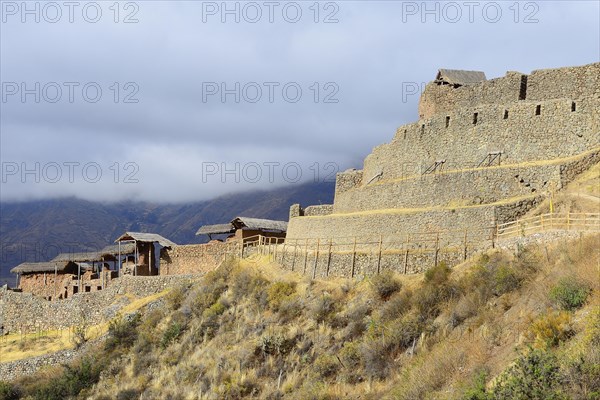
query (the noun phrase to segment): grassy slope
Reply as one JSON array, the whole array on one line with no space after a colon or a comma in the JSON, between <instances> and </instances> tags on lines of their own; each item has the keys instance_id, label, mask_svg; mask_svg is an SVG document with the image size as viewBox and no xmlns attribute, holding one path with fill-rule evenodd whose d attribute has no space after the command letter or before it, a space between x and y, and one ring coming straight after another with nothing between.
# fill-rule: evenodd
<instances>
[{"instance_id":1,"label":"grassy slope","mask_svg":"<svg viewBox=\"0 0 600 400\"><path fill-rule=\"evenodd\" d=\"M591 315L600 323L599 234L573 242L533 247L516 253L496 251L450 270L439 268L424 276L398 276L386 274L379 278L356 280L312 281L294 274L282 272L264 259L226 266L207 277L202 283L174 289L168 294L166 307L144 313L139 326L126 330L136 337L118 336L111 346L94 352L106 371L100 380L85 396L93 399L142 398L196 399L201 398L381 399L461 399L479 375L489 384L529 346L545 349L567 360L565 354L574 355L581 346L586 353L600 354L600 330L596 332L597 346L584 341L590 337ZM573 276L593 290L582 308L562 314L568 322L550 324L550 330L540 328L540 322L560 313L547 294L563 276ZM57 381L63 370L57 369L40 378L21 381L21 386L31 392L39 385ZM576 391L566 384L563 389Z\"/></svg>"}]
</instances>

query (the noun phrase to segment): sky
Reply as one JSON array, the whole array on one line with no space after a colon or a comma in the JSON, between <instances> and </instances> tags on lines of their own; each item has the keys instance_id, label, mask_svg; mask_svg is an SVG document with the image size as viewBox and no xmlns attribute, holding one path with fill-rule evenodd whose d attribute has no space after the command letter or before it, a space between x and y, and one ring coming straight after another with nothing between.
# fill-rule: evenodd
<instances>
[{"instance_id":1,"label":"sky","mask_svg":"<svg viewBox=\"0 0 600 400\"><path fill-rule=\"evenodd\" d=\"M225 1L84 1L1 1L0 37L0 157L1 163L0 202L72 197L108 202L126 200L171 203L200 201L231 192L335 179L336 172L359 167L374 146L390 141L398 126L416 121L419 89L434 78L438 68L481 70L490 78L503 76L508 71L530 72L539 69L586 64L600 61L600 1L460 1L456 2L368 1Z\"/></svg>"}]
</instances>

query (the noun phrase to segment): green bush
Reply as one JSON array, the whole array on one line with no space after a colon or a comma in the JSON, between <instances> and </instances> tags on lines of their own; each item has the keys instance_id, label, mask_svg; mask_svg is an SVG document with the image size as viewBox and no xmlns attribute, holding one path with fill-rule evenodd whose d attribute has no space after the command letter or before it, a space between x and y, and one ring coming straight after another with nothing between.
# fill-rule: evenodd
<instances>
[{"instance_id":1,"label":"green bush","mask_svg":"<svg viewBox=\"0 0 600 400\"><path fill-rule=\"evenodd\" d=\"M487 375L487 371L480 371L476 376L472 384L472 386L467 389L464 394L461 398L461 400L493 400L491 393L487 392L486 387Z\"/></svg>"},{"instance_id":2,"label":"green bush","mask_svg":"<svg viewBox=\"0 0 600 400\"><path fill-rule=\"evenodd\" d=\"M138 390L132 389L121 390L117 395L116 400L138 400L140 397L140 393Z\"/></svg>"},{"instance_id":3,"label":"green bush","mask_svg":"<svg viewBox=\"0 0 600 400\"><path fill-rule=\"evenodd\" d=\"M560 280L550 291L549 296L556 306L564 310L573 311L583 306L590 292L590 288L585 284L581 282L574 277L568 277Z\"/></svg>"},{"instance_id":4,"label":"green bush","mask_svg":"<svg viewBox=\"0 0 600 400\"><path fill-rule=\"evenodd\" d=\"M16 400L20 398L21 396L19 392L16 387L11 384L10 382L0 381L0 400Z\"/></svg>"},{"instance_id":5,"label":"green bush","mask_svg":"<svg viewBox=\"0 0 600 400\"><path fill-rule=\"evenodd\" d=\"M371 283L374 290L376 294L379 298L383 300L387 300L391 295L400 290L402 284L398 281L393 272L387 270L380 274L376 275L371 278Z\"/></svg>"},{"instance_id":6,"label":"green bush","mask_svg":"<svg viewBox=\"0 0 600 400\"><path fill-rule=\"evenodd\" d=\"M542 315L532 322L527 332L529 339L534 341L535 347L543 348L556 346L572 337L575 333L571 323L571 316L568 312L562 311Z\"/></svg>"},{"instance_id":7,"label":"green bush","mask_svg":"<svg viewBox=\"0 0 600 400\"><path fill-rule=\"evenodd\" d=\"M76 364L65 366L62 374L57 377L39 381L27 390L35 400L62 400L74 397L78 395L84 390L89 388L98 381L103 365L90 358L86 358Z\"/></svg>"},{"instance_id":8,"label":"green bush","mask_svg":"<svg viewBox=\"0 0 600 400\"><path fill-rule=\"evenodd\" d=\"M189 289L189 285L185 284L181 284L176 286L170 290L166 297L166 302L170 309L175 310L179 309L179 308L187 296L187 293Z\"/></svg>"},{"instance_id":9,"label":"green bush","mask_svg":"<svg viewBox=\"0 0 600 400\"><path fill-rule=\"evenodd\" d=\"M340 366L339 362L334 356L327 354L322 354L315 360L313 368L320 378L325 378L330 377L336 374Z\"/></svg>"},{"instance_id":10,"label":"green bush","mask_svg":"<svg viewBox=\"0 0 600 400\"><path fill-rule=\"evenodd\" d=\"M403 290L402 292L396 293L389 298L389 300L380 307L379 312L380 318L383 322L390 321L399 317L409 311L412 305L411 302L411 297L412 293L407 290Z\"/></svg>"},{"instance_id":11,"label":"green bush","mask_svg":"<svg viewBox=\"0 0 600 400\"><path fill-rule=\"evenodd\" d=\"M117 348L121 348L126 349L132 346L137 338L138 334L137 328L140 323L141 318L139 314L135 313L136 314L129 315L125 317L120 316L110 321L108 329L108 337L105 342L105 348L107 351L111 351Z\"/></svg>"},{"instance_id":12,"label":"green bush","mask_svg":"<svg viewBox=\"0 0 600 400\"><path fill-rule=\"evenodd\" d=\"M439 285L448 281L450 275L452 271L450 267L446 263L442 261L438 265L431 268L426 271L424 275L424 279L426 283L429 283Z\"/></svg>"},{"instance_id":13,"label":"green bush","mask_svg":"<svg viewBox=\"0 0 600 400\"><path fill-rule=\"evenodd\" d=\"M319 323L328 320L335 311L335 304L334 299L329 295L325 294L314 301L310 311L311 316L315 321Z\"/></svg>"},{"instance_id":14,"label":"green bush","mask_svg":"<svg viewBox=\"0 0 600 400\"><path fill-rule=\"evenodd\" d=\"M267 297L270 308L274 310L274 311L278 311L283 301L285 300L295 292L295 285L287 282L275 282L269 286L267 291L268 297Z\"/></svg>"},{"instance_id":15,"label":"green bush","mask_svg":"<svg viewBox=\"0 0 600 400\"><path fill-rule=\"evenodd\" d=\"M513 267L506 265L501 265L496 268L493 272L493 293L497 296L513 291L519 288L522 282L522 278L518 272Z\"/></svg>"},{"instance_id":16,"label":"green bush","mask_svg":"<svg viewBox=\"0 0 600 400\"><path fill-rule=\"evenodd\" d=\"M562 382L559 363L556 357L550 352L542 350L531 350L529 353L521 356L517 359L516 363L500 376L493 390L493 399L520 400L531 399L560 400L569 398L562 391Z\"/></svg>"},{"instance_id":17,"label":"green bush","mask_svg":"<svg viewBox=\"0 0 600 400\"><path fill-rule=\"evenodd\" d=\"M167 328L164 332L160 344L163 349L167 347L172 343L180 336L183 331L183 326L178 322L172 322Z\"/></svg>"}]
</instances>

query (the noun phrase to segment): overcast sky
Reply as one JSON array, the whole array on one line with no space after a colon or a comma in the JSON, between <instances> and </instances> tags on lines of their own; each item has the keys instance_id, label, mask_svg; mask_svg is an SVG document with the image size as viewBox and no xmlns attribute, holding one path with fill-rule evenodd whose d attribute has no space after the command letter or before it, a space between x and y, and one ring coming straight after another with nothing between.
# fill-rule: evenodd
<instances>
[{"instance_id":1,"label":"overcast sky","mask_svg":"<svg viewBox=\"0 0 600 400\"><path fill-rule=\"evenodd\" d=\"M130 199L158 202L198 201L236 190L256 189L307 181L332 179L337 170L362 167L362 161L375 145L390 141L397 127L417 120L418 87L433 79L439 67L484 71L488 78L503 76L507 70L523 71L591 63L600 60L600 12L599 1L475 2L418 2L383 1L293 2L108 1L94 2L2 2L1 45L0 61L2 86L0 155L2 162L1 201L9 201L74 196L105 201Z\"/></svg>"}]
</instances>

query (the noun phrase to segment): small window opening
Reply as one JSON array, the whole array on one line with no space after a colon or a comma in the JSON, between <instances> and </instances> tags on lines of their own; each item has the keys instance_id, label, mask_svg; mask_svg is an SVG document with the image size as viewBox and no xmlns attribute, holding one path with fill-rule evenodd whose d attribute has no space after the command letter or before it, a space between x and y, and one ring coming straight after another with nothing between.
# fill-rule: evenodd
<instances>
[{"instance_id":1,"label":"small window opening","mask_svg":"<svg viewBox=\"0 0 600 400\"><path fill-rule=\"evenodd\" d=\"M510 111L506 110L505 109L503 119L508 119L509 112Z\"/></svg>"},{"instance_id":2,"label":"small window opening","mask_svg":"<svg viewBox=\"0 0 600 400\"><path fill-rule=\"evenodd\" d=\"M421 134L424 134L425 129L425 125L423 124L421 127Z\"/></svg>"},{"instance_id":3,"label":"small window opening","mask_svg":"<svg viewBox=\"0 0 600 400\"><path fill-rule=\"evenodd\" d=\"M573 102L571 104L571 112L575 112L576 110L576 104L577 103Z\"/></svg>"},{"instance_id":4,"label":"small window opening","mask_svg":"<svg viewBox=\"0 0 600 400\"><path fill-rule=\"evenodd\" d=\"M536 110L535 115L537 116L541 115L541 105L537 105L536 108Z\"/></svg>"},{"instance_id":5,"label":"small window opening","mask_svg":"<svg viewBox=\"0 0 600 400\"><path fill-rule=\"evenodd\" d=\"M474 113L473 118L473 124L476 125L478 121L478 113Z\"/></svg>"},{"instance_id":6,"label":"small window opening","mask_svg":"<svg viewBox=\"0 0 600 400\"><path fill-rule=\"evenodd\" d=\"M445 125L446 128L450 127L449 126L450 120L450 116L446 116Z\"/></svg>"}]
</instances>

